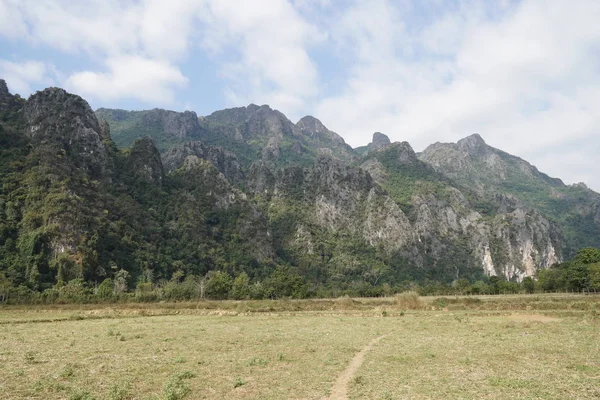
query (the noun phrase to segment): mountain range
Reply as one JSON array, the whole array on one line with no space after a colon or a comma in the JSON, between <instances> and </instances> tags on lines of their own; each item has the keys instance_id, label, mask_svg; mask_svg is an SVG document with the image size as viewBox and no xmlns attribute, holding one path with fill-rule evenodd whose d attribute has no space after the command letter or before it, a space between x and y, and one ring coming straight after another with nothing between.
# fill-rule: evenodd
<instances>
[{"instance_id":1,"label":"mountain range","mask_svg":"<svg viewBox=\"0 0 600 400\"><path fill-rule=\"evenodd\" d=\"M13 285L40 291L76 278L94 284L125 270L131 280L157 282L177 276L203 276L216 269L237 276L245 272L253 282L261 282L281 265L295 272L312 288L351 289L360 292L363 288L408 281L435 281L448 283L463 277L471 281L493 276L519 281L574 255L581 247L600 247L600 195L581 184L569 186L542 173L526 161L487 145L480 135L473 134L455 143L436 143L417 154L407 142L391 142L385 134L376 132L370 145L354 149L315 117L307 116L294 123L283 114L263 104L217 111L207 116L163 110L131 111L101 108L94 112L85 100L60 88L49 88L26 99L10 94L4 80L0 82L0 274Z\"/></svg>"}]
</instances>

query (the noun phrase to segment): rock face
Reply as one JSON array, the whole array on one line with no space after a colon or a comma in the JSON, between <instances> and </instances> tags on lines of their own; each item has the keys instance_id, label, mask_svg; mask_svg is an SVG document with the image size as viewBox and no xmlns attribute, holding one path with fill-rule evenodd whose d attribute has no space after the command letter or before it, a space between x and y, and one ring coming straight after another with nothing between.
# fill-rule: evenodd
<instances>
[{"instance_id":1,"label":"rock face","mask_svg":"<svg viewBox=\"0 0 600 400\"><path fill-rule=\"evenodd\" d=\"M38 93L25 102L0 85L0 172L0 234L13 271L28 270L14 274L16 282L38 288L79 277L95 283L113 275L120 268L127 268L133 277L151 276L168 281L176 270L199 277L216 268L235 275L245 271L255 282L262 282L277 265L289 265L316 288L327 286L342 290L415 280L448 282L465 277L472 280L494 275L517 281L566 258L577 245L600 246L600 196L582 185L567 186L545 175L525 161L488 146L478 134L450 144L435 143L418 155L407 142L393 142L378 132L361 154L347 146L342 138L314 117L306 116L294 124L285 115L267 106L254 105L221 111L199 118L192 112L97 110L101 123L83 99L54 87ZM117 150L112 138L128 149Z\"/></svg>"},{"instance_id":2,"label":"rock face","mask_svg":"<svg viewBox=\"0 0 600 400\"><path fill-rule=\"evenodd\" d=\"M32 95L24 106L23 111L25 120L27 124L27 135L33 144L38 147L49 147L48 152L53 151L66 156L73 161L75 167L86 169L95 180L103 175L107 162L107 153L100 136L100 126L94 113L85 100L78 96L70 94L60 88L50 88Z\"/></svg>"},{"instance_id":3,"label":"rock face","mask_svg":"<svg viewBox=\"0 0 600 400\"><path fill-rule=\"evenodd\" d=\"M214 147L205 145L200 142L189 142L172 149L165 154L163 161L167 173L173 172L184 164L185 160L191 157L195 157L204 159L210 162L234 185L238 185L244 182L244 174L237 158L234 154L219 147Z\"/></svg>"},{"instance_id":4,"label":"rock face","mask_svg":"<svg viewBox=\"0 0 600 400\"><path fill-rule=\"evenodd\" d=\"M18 252L20 262L29 263L25 275L32 287L39 287L44 276L56 271L58 281L85 277L83 262L96 266L98 261L87 252L89 240L103 225L105 204L102 189L112 181L113 165L101 137L101 129L94 113L84 99L58 88L50 88L33 95L21 106L17 114L22 120L17 126L30 148L23 161L29 167L22 170L22 186L27 199L21 206L19 214L23 216L16 239L31 246L26 252Z\"/></svg>"},{"instance_id":5,"label":"rock face","mask_svg":"<svg viewBox=\"0 0 600 400\"><path fill-rule=\"evenodd\" d=\"M1 79L0 80L0 99L4 99L12 95L9 93L8 87L5 80Z\"/></svg>"},{"instance_id":6,"label":"rock face","mask_svg":"<svg viewBox=\"0 0 600 400\"><path fill-rule=\"evenodd\" d=\"M147 137L137 139L132 148L128 161L128 169L134 176L136 181L142 182L160 187L164 179L164 175L163 166L160 155L151 138Z\"/></svg>"},{"instance_id":7,"label":"rock face","mask_svg":"<svg viewBox=\"0 0 600 400\"><path fill-rule=\"evenodd\" d=\"M290 217L298 222L274 241L282 248L289 246L296 251L314 251L322 237L343 232L388 254L393 254L421 274L431 271L442 279L481 272L517 279L561 260L570 251L561 226L557 225L555 216L508 189L517 182L543 182L551 187L555 196L563 197L560 181L545 176L524 161L488 146L479 134L474 134L454 144L435 143L418 156L407 142L392 143L386 135L376 131L369 146L355 151L345 144L342 138L314 117L306 116L294 124L280 112L269 107L253 105L223 110L198 119L199 142L176 145L162 152L166 171L170 174L188 162L209 161L233 187L243 188L246 195L258 202L270 220L277 221L280 215L271 215L271 209L298 207L311 211ZM584 207L586 215L600 215L599 208L591 204ZM112 111L117 123L130 120L130 115ZM353 171L366 171L370 181ZM176 137L163 126L164 136ZM151 125L151 119L145 118L144 125ZM455 268L456 260L465 267ZM352 180L359 186L347 186ZM349 165L358 162L360 169ZM492 189L504 186L503 190Z\"/></svg>"},{"instance_id":8,"label":"rock face","mask_svg":"<svg viewBox=\"0 0 600 400\"><path fill-rule=\"evenodd\" d=\"M135 138L146 134L153 137L163 155L172 148L192 139L214 147L223 147L234 153L243 167L248 168L259 155L262 160L275 166L296 163L311 164L319 155L325 155L348 162L355 160L357 156L338 134L328 129L316 118L309 116L304 117L295 125L284 114L265 105L261 106L252 105L218 111L205 117L201 117L194 123L191 117L186 117L183 113L161 110L155 110L139 112L126 112L122 110L99 109L97 113L100 118L105 118L112 125L116 143L122 146L130 146ZM177 138L169 143L160 138Z\"/></svg>"},{"instance_id":9,"label":"rock face","mask_svg":"<svg viewBox=\"0 0 600 400\"><path fill-rule=\"evenodd\" d=\"M296 123L296 127L300 130L301 134L309 137L311 142L317 147L319 153L332 156L343 161L350 162L357 158L350 146L346 144L343 138L336 133L330 130L323 125L321 121L311 116L305 116Z\"/></svg>"},{"instance_id":10,"label":"rock face","mask_svg":"<svg viewBox=\"0 0 600 400\"><path fill-rule=\"evenodd\" d=\"M555 221L563 239L554 252L559 260L563 257L571 258L578 249L585 246L595 247L599 245L600 224L595 218L599 209L600 195L580 187L567 186L559 179L549 177L524 160L487 145L477 133L455 143L437 143L430 146L419 155L420 159L457 184L475 191L476 195L484 201L495 206L499 212L512 206L524 210L535 210L546 219ZM583 234L581 227L582 223L587 225L588 234ZM587 224L582 221L595 221Z\"/></svg>"},{"instance_id":11,"label":"rock face","mask_svg":"<svg viewBox=\"0 0 600 400\"><path fill-rule=\"evenodd\" d=\"M175 145L198 139L204 132L197 114L188 110L182 113L160 109L156 109L144 111L127 111L101 108L95 111L98 119L107 121L113 131L115 143L121 147L130 147L136 139L147 136L151 138L159 150L164 152Z\"/></svg>"},{"instance_id":12,"label":"rock face","mask_svg":"<svg viewBox=\"0 0 600 400\"><path fill-rule=\"evenodd\" d=\"M391 144L389 137L384 134L379 132L375 132L372 139L371 146L371 150L374 151L380 150L386 147Z\"/></svg>"},{"instance_id":13,"label":"rock face","mask_svg":"<svg viewBox=\"0 0 600 400\"><path fill-rule=\"evenodd\" d=\"M355 153L361 155L365 155L370 152L383 150L384 149L391 144L391 142L388 136L380 132L374 132L371 143L365 146L359 147L354 149Z\"/></svg>"},{"instance_id":14,"label":"rock face","mask_svg":"<svg viewBox=\"0 0 600 400\"><path fill-rule=\"evenodd\" d=\"M159 109L155 109L142 115L142 124L162 126L162 130L165 134L179 138L191 138L198 137L200 132L198 117L195 112L187 111L181 113Z\"/></svg>"}]
</instances>

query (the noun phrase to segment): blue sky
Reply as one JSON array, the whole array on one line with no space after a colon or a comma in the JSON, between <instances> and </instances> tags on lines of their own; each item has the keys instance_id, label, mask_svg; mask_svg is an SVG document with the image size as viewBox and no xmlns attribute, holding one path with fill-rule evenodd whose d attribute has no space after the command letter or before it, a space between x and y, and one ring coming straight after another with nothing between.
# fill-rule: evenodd
<instances>
[{"instance_id":1,"label":"blue sky","mask_svg":"<svg viewBox=\"0 0 600 400\"><path fill-rule=\"evenodd\" d=\"M169 0L89 0L81 3L67 0L0 0L0 76L6 80L11 90L24 96L48 86L59 86L85 97L93 107L190 109L203 116L219 109L253 103L271 105L295 121L305 115L314 115L353 146L366 144L374 131L384 132L393 140L410 142L418 152L435 141L452 142L477 131L491 145L527 159L542 171L571 183L582 181L599 191L600 175L596 160L600 147L600 4L595 0L524 0L520 1L432 0Z\"/></svg>"}]
</instances>

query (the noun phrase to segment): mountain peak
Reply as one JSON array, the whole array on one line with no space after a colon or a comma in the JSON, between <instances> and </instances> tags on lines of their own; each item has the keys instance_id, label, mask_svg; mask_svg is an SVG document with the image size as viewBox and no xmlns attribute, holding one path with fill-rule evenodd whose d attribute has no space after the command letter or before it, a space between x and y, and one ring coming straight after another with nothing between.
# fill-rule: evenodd
<instances>
[{"instance_id":1,"label":"mountain peak","mask_svg":"<svg viewBox=\"0 0 600 400\"><path fill-rule=\"evenodd\" d=\"M412 147L408 142L404 141L405 142L395 142L387 147L396 154L396 158L403 163L412 162L417 161L417 157Z\"/></svg>"},{"instance_id":2,"label":"mountain peak","mask_svg":"<svg viewBox=\"0 0 600 400\"><path fill-rule=\"evenodd\" d=\"M457 142L457 147L462 150L470 154L481 154L486 153L486 151L489 147L480 135L475 133L462 139Z\"/></svg>"},{"instance_id":3,"label":"mountain peak","mask_svg":"<svg viewBox=\"0 0 600 400\"><path fill-rule=\"evenodd\" d=\"M486 145L486 143L483 139L478 133L474 133L474 134L468 136L458 141L457 144L461 146L473 147L477 147L481 146Z\"/></svg>"},{"instance_id":4,"label":"mountain peak","mask_svg":"<svg viewBox=\"0 0 600 400\"><path fill-rule=\"evenodd\" d=\"M312 116L305 116L299 120L295 125L301 129L306 129L310 130L314 132L324 132L328 130L322 123L321 121L316 118Z\"/></svg>"},{"instance_id":5,"label":"mountain peak","mask_svg":"<svg viewBox=\"0 0 600 400\"><path fill-rule=\"evenodd\" d=\"M0 79L0 97L6 97L10 95L10 93L7 86L6 81L2 79Z\"/></svg>"},{"instance_id":6,"label":"mountain peak","mask_svg":"<svg viewBox=\"0 0 600 400\"><path fill-rule=\"evenodd\" d=\"M391 142L388 136L380 132L375 132L373 135L372 142L371 144L372 150L378 150L386 147L391 144Z\"/></svg>"}]
</instances>

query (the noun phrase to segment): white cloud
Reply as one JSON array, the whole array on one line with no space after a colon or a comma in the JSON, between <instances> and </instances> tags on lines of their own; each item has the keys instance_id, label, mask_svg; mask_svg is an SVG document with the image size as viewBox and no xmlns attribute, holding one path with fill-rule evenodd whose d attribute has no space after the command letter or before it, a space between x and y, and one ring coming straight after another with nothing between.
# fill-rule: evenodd
<instances>
[{"instance_id":1,"label":"white cloud","mask_svg":"<svg viewBox=\"0 0 600 400\"><path fill-rule=\"evenodd\" d=\"M0 3L0 35L13 39L17 39L26 35L27 30L27 26L21 14L14 11L18 4L18 0L2 0Z\"/></svg>"},{"instance_id":2,"label":"white cloud","mask_svg":"<svg viewBox=\"0 0 600 400\"><path fill-rule=\"evenodd\" d=\"M119 56L110 58L106 62L108 71L102 73L87 71L74 74L67 79L66 84L68 89L89 97L93 99L110 100L127 98L157 105L171 104L175 98L174 88L185 86L188 80L177 68L163 61L150 59L134 56Z\"/></svg>"},{"instance_id":3,"label":"white cloud","mask_svg":"<svg viewBox=\"0 0 600 400\"><path fill-rule=\"evenodd\" d=\"M305 107L307 101L318 94L318 74L316 66L309 56L306 48L322 39L321 33L303 19L288 0L179 0L166 2L162 0L144 0L133 2L114 0L91 0L84 2L75 2L68 0L0 0L0 21L12 16L14 21L25 21L18 24L18 37L32 45L49 47L71 54L84 54L95 63L107 63L109 71L81 71L73 73L66 81L72 89L83 90L82 94L103 99L135 98L146 101L160 97L172 98L173 91L182 82L176 71L192 51L199 51L199 45L213 56L222 76L231 83L224 90L230 102L238 104L253 102L273 103L287 112L295 112ZM112 61L125 57L153 60L150 71L129 73ZM144 92L128 93L123 88L138 88L138 76L155 75L159 64L163 66L170 65L168 72L160 73L163 79L147 80ZM135 83L125 84L123 79L133 78ZM0 35L8 36L4 29L0 28Z\"/></svg>"},{"instance_id":4,"label":"white cloud","mask_svg":"<svg viewBox=\"0 0 600 400\"><path fill-rule=\"evenodd\" d=\"M20 1L0 0L0 23L8 15L17 22L18 34L11 36L7 33L8 29L0 28L0 35L13 39L25 40L29 45L50 47L68 54L84 54L94 63L106 64L107 71L77 71L64 78L63 84L83 95L96 99L136 99L147 102L155 101L161 104L173 103L175 90L185 84L187 80L173 63L186 57L193 28L192 22L202 2L187 0L168 2L156 0L145 0L138 2L127 2L115 0L92 0L84 2L76 2L64 0L26 0Z\"/></svg>"},{"instance_id":5,"label":"white cloud","mask_svg":"<svg viewBox=\"0 0 600 400\"><path fill-rule=\"evenodd\" d=\"M2 61L0 72L14 90L27 94L34 86L53 81L96 100L134 99L151 105L190 104L190 98L177 99L178 92L190 79L181 72L195 70L185 63L200 51L211 60L213 71L225 81L222 91L231 105L267 103L294 118L313 110L313 114L355 146L367 143L373 131L384 131L394 140L408 140L418 151L434 141L453 141L477 131L492 145L524 157L545 171L571 182L590 178L589 171L597 171L588 148L597 148L595 139L600 119L600 1L529 0L490 2L482 0L433 1L401 0L344 1L318 0L147 0L90 0L82 3L69 0L0 0L0 34L5 40L34 48L55 49L60 57L76 56L92 65L82 71L68 71L64 78L48 63ZM582 155L584 166L566 163ZM600 178L592 178L591 185L600 190ZM335 77L335 85L324 81L323 76ZM565 160L560 167L551 159ZM333 88L337 92L325 93L323 88Z\"/></svg>"},{"instance_id":6,"label":"white cloud","mask_svg":"<svg viewBox=\"0 0 600 400\"><path fill-rule=\"evenodd\" d=\"M0 76L6 81L10 91L14 94L19 94L24 97L28 97L32 92L32 85L36 84L53 85L53 80L50 75L52 72L52 66L48 66L41 62L35 61L14 62L0 59Z\"/></svg>"},{"instance_id":7,"label":"white cloud","mask_svg":"<svg viewBox=\"0 0 600 400\"><path fill-rule=\"evenodd\" d=\"M354 146L367 143L375 130L385 132L394 140L407 140L419 150L436 141L453 141L478 131L490 144L517 155L532 155L530 160L542 170L563 178L568 182L581 180L583 167L558 166L550 161L553 157L542 157L545 151L565 151L560 146L580 140L582 145L569 148L575 154L581 154L586 141L596 134L600 123L600 111L597 107L600 87L600 23L600 2L583 0L576 2L528 0L500 7L484 2L469 1L448 9L423 26L410 26L414 4L396 8L392 1L361 2L345 11L338 32L332 36L338 45L351 52L346 58L356 60L351 66L351 74L342 92L323 98L315 108L317 116L342 135ZM587 158L587 171L597 170L592 158ZM600 188L600 178L593 178L592 187Z\"/></svg>"},{"instance_id":8,"label":"white cloud","mask_svg":"<svg viewBox=\"0 0 600 400\"><path fill-rule=\"evenodd\" d=\"M316 66L308 55L307 48L323 39L322 34L302 18L289 2L282 0L233 1L215 0L208 2L205 12L201 13L204 24L202 46L224 64L221 73L232 83L226 90L231 101L236 104L254 102L272 104L286 113L294 114L306 107L306 102L318 94L318 74Z\"/></svg>"}]
</instances>

